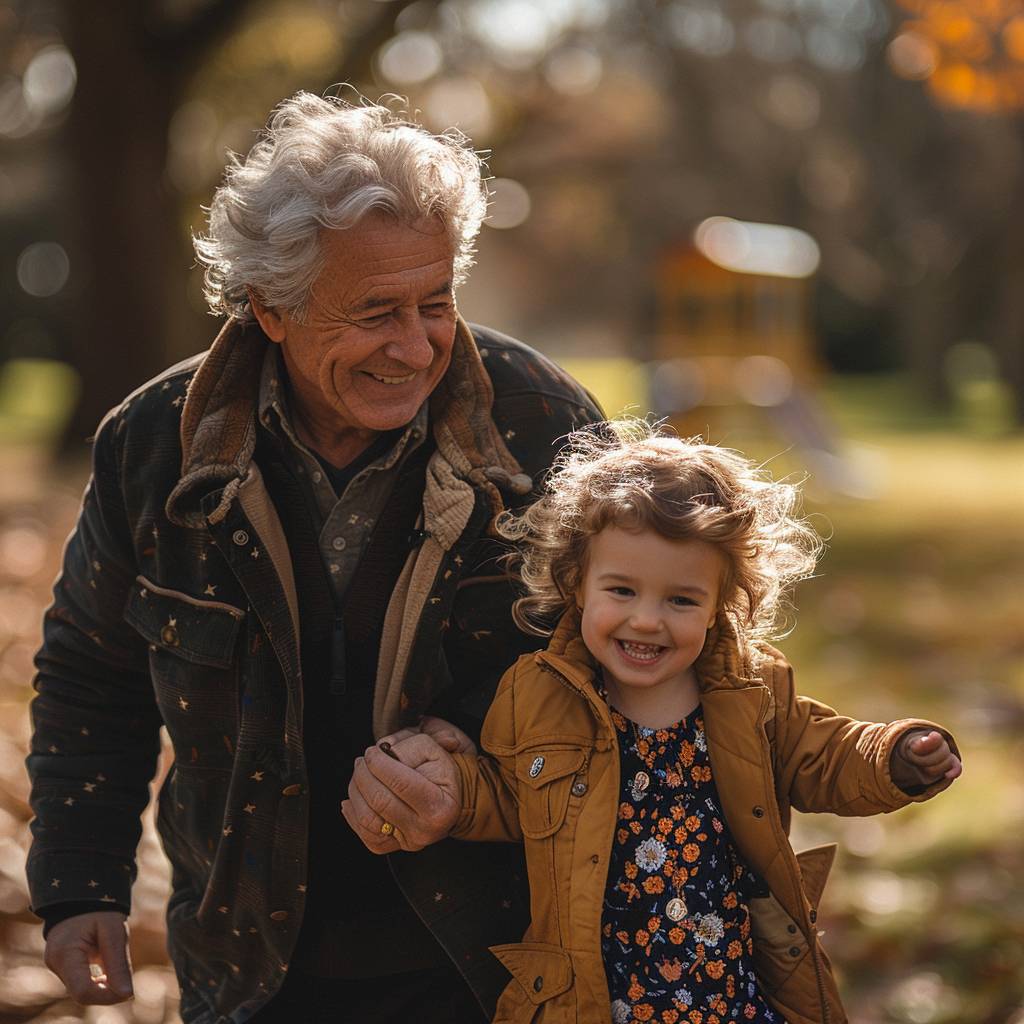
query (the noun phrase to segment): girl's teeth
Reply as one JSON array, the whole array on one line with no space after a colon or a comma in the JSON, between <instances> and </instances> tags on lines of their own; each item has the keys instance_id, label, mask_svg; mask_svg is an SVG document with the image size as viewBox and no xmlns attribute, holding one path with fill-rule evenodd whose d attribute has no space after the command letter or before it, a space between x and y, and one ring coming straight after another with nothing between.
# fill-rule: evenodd
<instances>
[{"instance_id":1,"label":"girl's teeth","mask_svg":"<svg viewBox=\"0 0 1024 1024\"><path fill-rule=\"evenodd\" d=\"M661 648L655 645L647 645L635 644L627 642L620 642L624 650L630 657L641 660L653 660L659 655Z\"/></svg>"}]
</instances>

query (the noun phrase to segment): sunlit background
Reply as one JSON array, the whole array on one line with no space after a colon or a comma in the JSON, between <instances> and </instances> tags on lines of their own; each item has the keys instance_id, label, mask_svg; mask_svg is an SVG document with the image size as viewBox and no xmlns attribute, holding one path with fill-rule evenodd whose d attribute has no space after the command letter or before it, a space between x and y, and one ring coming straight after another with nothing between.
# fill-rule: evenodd
<instances>
[{"instance_id":1,"label":"sunlit background","mask_svg":"<svg viewBox=\"0 0 1024 1024\"><path fill-rule=\"evenodd\" d=\"M148 827L132 920L137 999L126 1007L78 1010L41 963L41 939L25 893L27 705L40 618L87 472L87 437L106 408L167 364L207 347L218 324L205 313L189 243L230 151L247 151L274 103L298 89L401 95L433 130L458 126L489 154L492 200L475 271L458 298L464 315L522 338L568 367L614 412L649 413L769 461L776 473L807 476L808 509L829 544L819 577L802 585L785 642L802 689L862 718L930 717L950 725L963 747L967 775L939 800L878 820L799 817L796 846L836 840L842 845L820 920L854 1024L1024 1024L1024 436L1024 4L1017 0L55 0L0 1L0 1021L176 1022L176 992L163 949L164 862Z\"/></svg>"}]
</instances>

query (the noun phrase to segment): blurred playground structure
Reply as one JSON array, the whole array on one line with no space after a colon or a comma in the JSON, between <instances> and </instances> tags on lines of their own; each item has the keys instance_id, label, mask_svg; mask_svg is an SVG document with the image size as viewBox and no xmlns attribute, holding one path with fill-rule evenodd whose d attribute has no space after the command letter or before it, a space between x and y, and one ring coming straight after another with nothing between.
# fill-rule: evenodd
<instances>
[{"instance_id":1,"label":"blurred playground structure","mask_svg":"<svg viewBox=\"0 0 1024 1024\"><path fill-rule=\"evenodd\" d=\"M724 444L735 433L762 437L769 447L792 450L824 489L857 496L863 488L855 464L844 455L841 434L820 399L820 388L827 375L813 327L814 276L820 261L820 248L808 233L788 226L744 222L716 215L699 223L690 239L664 249L652 278L655 291L655 327L648 360L575 356L562 362L591 389L610 415L625 411L665 419L683 436L701 435Z\"/></svg>"}]
</instances>

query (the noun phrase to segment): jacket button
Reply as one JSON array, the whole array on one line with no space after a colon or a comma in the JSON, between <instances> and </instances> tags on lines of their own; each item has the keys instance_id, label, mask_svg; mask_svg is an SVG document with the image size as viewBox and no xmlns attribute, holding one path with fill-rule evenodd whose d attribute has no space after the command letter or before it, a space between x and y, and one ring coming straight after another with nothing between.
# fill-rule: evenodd
<instances>
[{"instance_id":1,"label":"jacket button","mask_svg":"<svg viewBox=\"0 0 1024 1024\"><path fill-rule=\"evenodd\" d=\"M535 978L533 983L533 987L536 992L540 992L543 987L543 976L539 976Z\"/></svg>"},{"instance_id":2,"label":"jacket button","mask_svg":"<svg viewBox=\"0 0 1024 1024\"><path fill-rule=\"evenodd\" d=\"M289 797L301 795L302 789L301 784L292 784L283 788L282 795Z\"/></svg>"},{"instance_id":3,"label":"jacket button","mask_svg":"<svg viewBox=\"0 0 1024 1024\"><path fill-rule=\"evenodd\" d=\"M791 924L787 926L788 933L792 934L796 934L797 930L797 926L795 924Z\"/></svg>"},{"instance_id":4,"label":"jacket button","mask_svg":"<svg viewBox=\"0 0 1024 1024\"><path fill-rule=\"evenodd\" d=\"M242 530L238 530L233 533L232 538L233 542L238 546L244 546L248 543L249 537L246 531Z\"/></svg>"},{"instance_id":5,"label":"jacket button","mask_svg":"<svg viewBox=\"0 0 1024 1024\"><path fill-rule=\"evenodd\" d=\"M758 805L753 807L752 811L753 817L760 819L764 817L765 813L764 808Z\"/></svg>"},{"instance_id":6,"label":"jacket button","mask_svg":"<svg viewBox=\"0 0 1024 1024\"><path fill-rule=\"evenodd\" d=\"M270 913L270 919L277 922L286 920L289 916L288 911L282 910L277 910Z\"/></svg>"},{"instance_id":7,"label":"jacket button","mask_svg":"<svg viewBox=\"0 0 1024 1024\"><path fill-rule=\"evenodd\" d=\"M794 946L790 948L789 952L791 956L795 957L799 956L801 952L799 948Z\"/></svg>"},{"instance_id":8,"label":"jacket button","mask_svg":"<svg viewBox=\"0 0 1024 1024\"><path fill-rule=\"evenodd\" d=\"M587 792L588 786L586 782L580 781L576 781L572 786L571 793L577 797L583 796Z\"/></svg>"},{"instance_id":9,"label":"jacket button","mask_svg":"<svg viewBox=\"0 0 1024 1024\"><path fill-rule=\"evenodd\" d=\"M164 644L168 646L178 646L179 642L178 634L175 627L168 624L161 629L161 639Z\"/></svg>"}]
</instances>

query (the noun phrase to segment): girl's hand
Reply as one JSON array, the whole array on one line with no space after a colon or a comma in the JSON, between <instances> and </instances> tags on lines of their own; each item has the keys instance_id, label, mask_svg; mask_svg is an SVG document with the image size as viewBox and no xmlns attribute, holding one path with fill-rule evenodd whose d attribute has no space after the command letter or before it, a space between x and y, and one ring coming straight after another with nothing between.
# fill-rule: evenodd
<instances>
[{"instance_id":1,"label":"girl's hand","mask_svg":"<svg viewBox=\"0 0 1024 1024\"><path fill-rule=\"evenodd\" d=\"M961 761L951 749L946 739L939 732L916 729L909 731L901 737L894 749L891 764L891 773L894 781L902 789L908 792L917 787L931 785L943 779L953 780L962 773Z\"/></svg>"}]
</instances>

